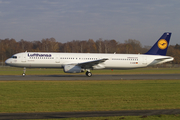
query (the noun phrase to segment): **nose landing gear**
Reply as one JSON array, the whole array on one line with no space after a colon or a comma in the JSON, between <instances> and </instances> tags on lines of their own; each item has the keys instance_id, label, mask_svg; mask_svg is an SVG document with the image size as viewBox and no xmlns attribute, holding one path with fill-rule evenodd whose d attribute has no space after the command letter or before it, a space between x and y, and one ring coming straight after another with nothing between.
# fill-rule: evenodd
<instances>
[{"instance_id":1,"label":"nose landing gear","mask_svg":"<svg viewBox=\"0 0 180 120\"><path fill-rule=\"evenodd\" d=\"M22 76L25 77L26 73L25 75L26 69L26 67L24 67Z\"/></svg>"}]
</instances>

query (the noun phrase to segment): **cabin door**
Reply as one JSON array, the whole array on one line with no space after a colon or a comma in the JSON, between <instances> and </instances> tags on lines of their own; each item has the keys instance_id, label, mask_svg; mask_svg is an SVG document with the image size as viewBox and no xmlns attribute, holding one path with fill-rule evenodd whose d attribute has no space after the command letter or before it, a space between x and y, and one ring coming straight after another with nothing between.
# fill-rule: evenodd
<instances>
[{"instance_id":1,"label":"cabin door","mask_svg":"<svg viewBox=\"0 0 180 120\"><path fill-rule=\"evenodd\" d=\"M26 57L27 53L23 53L22 56L21 62L22 60L22 62L26 62Z\"/></svg>"},{"instance_id":2,"label":"cabin door","mask_svg":"<svg viewBox=\"0 0 180 120\"><path fill-rule=\"evenodd\" d=\"M55 58L55 62L58 63L60 63L60 56L58 54Z\"/></svg>"},{"instance_id":3,"label":"cabin door","mask_svg":"<svg viewBox=\"0 0 180 120\"><path fill-rule=\"evenodd\" d=\"M147 65L147 57L143 57L143 62L142 63L143 65Z\"/></svg>"}]
</instances>

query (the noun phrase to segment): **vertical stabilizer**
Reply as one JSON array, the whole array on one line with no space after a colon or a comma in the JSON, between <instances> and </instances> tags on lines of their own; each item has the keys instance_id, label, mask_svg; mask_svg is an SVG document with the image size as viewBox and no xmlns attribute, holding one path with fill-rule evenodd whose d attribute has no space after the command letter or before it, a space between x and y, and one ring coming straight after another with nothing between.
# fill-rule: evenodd
<instances>
[{"instance_id":1,"label":"vertical stabilizer","mask_svg":"<svg viewBox=\"0 0 180 120\"><path fill-rule=\"evenodd\" d=\"M171 33L167 32L163 34L160 38L153 46L147 53L144 54L153 55L164 55L165 56L167 51L170 39L171 35Z\"/></svg>"}]
</instances>

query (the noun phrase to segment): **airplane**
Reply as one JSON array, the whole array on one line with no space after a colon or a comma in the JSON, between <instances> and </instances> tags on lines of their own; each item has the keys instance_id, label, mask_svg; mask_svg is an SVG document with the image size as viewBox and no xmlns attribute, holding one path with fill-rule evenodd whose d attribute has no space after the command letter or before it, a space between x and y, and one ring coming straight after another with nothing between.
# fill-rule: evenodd
<instances>
[{"instance_id":1,"label":"airplane","mask_svg":"<svg viewBox=\"0 0 180 120\"><path fill-rule=\"evenodd\" d=\"M89 70L108 69L128 69L141 68L154 65L161 64L167 62L173 61L175 59L174 58L170 56L166 56L166 54L168 47L171 35L171 33L169 32L165 32L147 53L141 54L115 54L89 53L67 53L45 52L24 52L15 54L10 58L5 61L6 64L10 66L18 67L22 67L24 68L22 76L25 76L26 68L63 68L64 72L67 73L79 73L87 71L86 72L86 76L91 77L92 75L91 71Z\"/></svg>"}]
</instances>

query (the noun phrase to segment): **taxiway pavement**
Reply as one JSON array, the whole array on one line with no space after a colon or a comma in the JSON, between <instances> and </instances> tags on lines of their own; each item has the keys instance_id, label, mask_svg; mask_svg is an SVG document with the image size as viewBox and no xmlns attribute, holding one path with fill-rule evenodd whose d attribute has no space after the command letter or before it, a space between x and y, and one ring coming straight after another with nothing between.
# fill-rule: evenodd
<instances>
[{"instance_id":1,"label":"taxiway pavement","mask_svg":"<svg viewBox=\"0 0 180 120\"><path fill-rule=\"evenodd\" d=\"M0 76L0 81L17 80L176 80L180 79L180 74L134 74L118 75L93 75L92 77L88 77L84 75L77 75L79 74L73 75L75 74L69 75L70 74L66 75L27 75L24 77L20 75L4 75Z\"/></svg>"},{"instance_id":2,"label":"taxiway pavement","mask_svg":"<svg viewBox=\"0 0 180 120\"><path fill-rule=\"evenodd\" d=\"M120 116L121 119L121 116L141 116L141 118L146 117L152 115L160 115L164 114L169 115L173 115L180 114L180 109L167 109L165 110L133 110L115 111L101 111L83 112L61 112L37 113L0 113L0 120L4 120L19 119L52 119L56 118L57 119L64 118L81 117L99 117L116 116Z\"/></svg>"}]
</instances>

